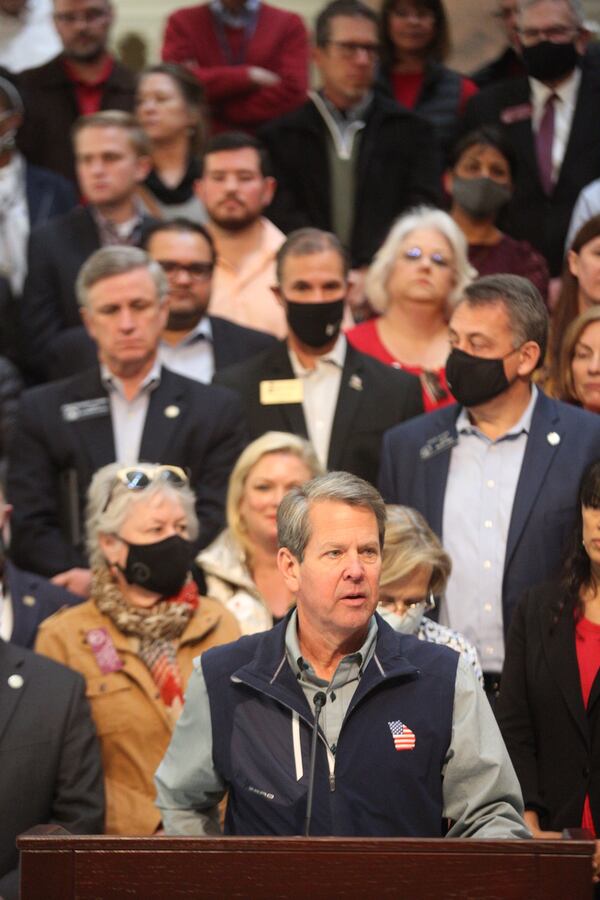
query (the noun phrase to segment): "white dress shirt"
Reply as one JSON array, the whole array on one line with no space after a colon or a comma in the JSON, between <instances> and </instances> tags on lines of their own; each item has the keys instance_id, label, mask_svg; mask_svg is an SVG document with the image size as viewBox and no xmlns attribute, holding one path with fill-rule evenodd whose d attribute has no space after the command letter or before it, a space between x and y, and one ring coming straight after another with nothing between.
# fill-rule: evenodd
<instances>
[{"instance_id":1,"label":"white dress shirt","mask_svg":"<svg viewBox=\"0 0 600 900\"><path fill-rule=\"evenodd\" d=\"M160 384L160 363L157 358L152 368L141 384L137 394L129 401L125 396L122 381L118 378L105 366L101 366L102 381L108 392L109 396L116 460L125 465L130 465L139 461L141 443L151 392Z\"/></svg>"},{"instance_id":2,"label":"white dress shirt","mask_svg":"<svg viewBox=\"0 0 600 900\"><path fill-rule=\"evenodd\" d=\"M533 131L537 134L543 116L545 105L549 97L554 94L556 98L554 104L554 135L552 147L552 175L553 183L557 182L569 139L574 114L581 80L581 71L576 67L571 75L555 88L551 88L534 78L529 79L533 111L532 116Z\"/></svg>"},{"instance_id":3,"label":"white dress shirt","mask_svg":"<svg viewBox=\"0 0 600 900\"><path fill-rule=\"evenodd\" d=\"M162 340L159 346L159 359L168 369L181 375L207 384L211 383L215 369L212 328L209 318L205 317L174 346Z\"/></svg>"}]
</instances>

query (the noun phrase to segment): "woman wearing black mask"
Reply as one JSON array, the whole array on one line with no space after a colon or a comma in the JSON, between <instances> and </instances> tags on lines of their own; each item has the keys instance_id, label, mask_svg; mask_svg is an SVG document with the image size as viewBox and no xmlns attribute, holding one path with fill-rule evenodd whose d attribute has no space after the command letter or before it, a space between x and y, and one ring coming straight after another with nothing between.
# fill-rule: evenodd
<instances>
[{"instance_id":1,"label":"woman wearing black mask","mask_svg":"<svg viewBox=\"0 0 600 900\"><path fill-rule=\"evenodd\" d=\"M88 696L102 748L106 796L106 833L149 835L160 829L160 815L154 805L153 775L167 747L183 703L184 690L193 667L193 659L207 648L233 640L240 634L234 619L218 602L201 596L189 574L193 553L191 542L198 530L193 497L184 472L176 467L138 464L123 468L114 463L97 471L88 494L87 542L92 572L91 599L77 607L64 610L45 622L39 633L36 650L80 672L86 680Z\"/></svg>"},{"instance_id":2,"label":"woman wearing black mask","mask_svg":"<svg viewBox=\"0 0 600 900\"><path fill-rule=\"evenodd\" d=\"M546 299L549 277L546 261L527 241L519 241L502 232L496 225L498 215L512 195L516 164L514 151L496 127L488 125L474 130L461 139L455 147L451 159L451 165L445 176L445 188L452 199L451 216L464 233L468 243L469 260L481 276L503 273L514 274L529 278Z\"/></svg>"}]
</instances>

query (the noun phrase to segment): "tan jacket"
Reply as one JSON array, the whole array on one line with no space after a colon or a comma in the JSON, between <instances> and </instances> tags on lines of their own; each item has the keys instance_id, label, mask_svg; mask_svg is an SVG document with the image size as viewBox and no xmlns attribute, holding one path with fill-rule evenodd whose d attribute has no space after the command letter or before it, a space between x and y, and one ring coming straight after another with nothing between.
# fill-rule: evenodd
<instances>
[{"instance_id":1,"label":"tan jacket","mask_svg":"<svg viewBox=\"0 0 600 900\"><path fill-rule=\"evenodd\" d=\"M135 641L118 630L108 618L99 612L93 601L88 601L76 607L62 610L42 623L39 630L35 650L81 673L86 680L88 696L101 745L106 791L106 833L126 835L151 835L160 826L161 816L154 804L155 792L153 777L170 741L173 725L149 670L135 653ZM235 640L240 633L234 616L213 599L201 597L198 610L182 635L177 654L182 679L185 686L193 669L193 659L209 648ZM124 665L121 670L103 675L86 638L87 633L94 628L106 628Z\"/></svg>"}]
</instances>

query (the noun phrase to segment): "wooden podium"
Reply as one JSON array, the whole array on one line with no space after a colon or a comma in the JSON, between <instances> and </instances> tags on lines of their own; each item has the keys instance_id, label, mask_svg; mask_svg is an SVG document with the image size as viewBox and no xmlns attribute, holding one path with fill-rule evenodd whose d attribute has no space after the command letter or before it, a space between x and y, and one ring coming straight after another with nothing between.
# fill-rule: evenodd
<instances>
[{"instance_id":1,"label":"wooden podium","mask_svg":"<svg viewBox=\"0 0 600 900\"><path fill-rule=\"evenodd\" d=\"M21 852L21 900L180 900L192 898L227 900L231 898L284 898L288 900L315 900L347 897L353 900L378 900L383 897L428 900L590 900L594 896L591 877L594 842L587 840L541 841L502 841L453 839L225 838L118 838L26 833L16 841Z\"/></svg>"}]
</instances>

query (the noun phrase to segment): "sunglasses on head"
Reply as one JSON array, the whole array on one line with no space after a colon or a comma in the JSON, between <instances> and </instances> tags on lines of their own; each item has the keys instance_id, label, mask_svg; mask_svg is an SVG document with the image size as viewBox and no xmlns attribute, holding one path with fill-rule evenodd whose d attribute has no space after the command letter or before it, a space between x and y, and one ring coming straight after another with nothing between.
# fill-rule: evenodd
<instances>
[{"instance_id":1,"label":"sunglasses on head","mask_svg":"<svg viewBox=\"0 0 600 900\"><path fill-rule=\"evenodd\" d=\"M181 467L171 465L151 466L139 465L135 467L124 467L117 472L102 512L106 511L111 501L116 484L120 483L130 490L138 491L144 489L154 482L161 481L176 487L182 487L188 484L189 479L185 471Z\"/></svg>"}]
</instances>

